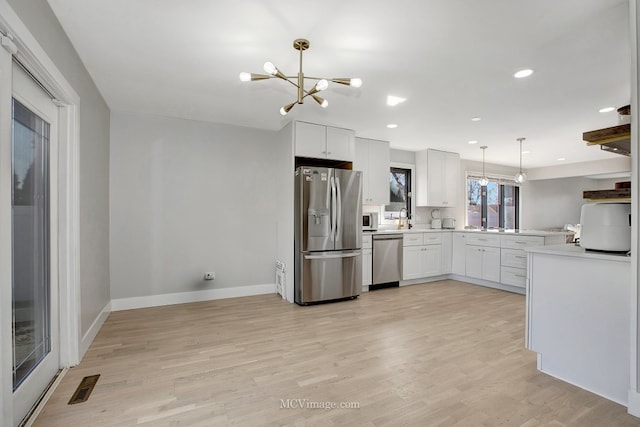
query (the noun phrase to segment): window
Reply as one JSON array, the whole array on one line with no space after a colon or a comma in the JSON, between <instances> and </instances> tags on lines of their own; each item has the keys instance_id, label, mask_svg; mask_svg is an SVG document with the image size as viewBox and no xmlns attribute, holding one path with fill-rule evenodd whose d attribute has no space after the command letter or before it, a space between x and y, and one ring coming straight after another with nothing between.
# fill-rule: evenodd
<instances>
[{"instance_id":1,"label":"window","mask_svg":"<svg viewBox=\"0 0 640 427\"><path fill-rule=\"evenodd\" d=\"M407 216L409 216L411 212L411 170L402 168L392 167L390 169L390 204L385 206L385 210L384 219L390 219L399 218L400 214L402 208L406 208Z\"/></svg>"},{"instance_id":2,"label":"window","mask_svg":"<svg viewBox=\"0 0 640 427\"><path fill-rule=\"evenodd\" d=\"M485 186L480 186L481 175L468 174L467 179L467 225L482 228L494 228L515 229L519 228L519 186L510 179L505 177L496 177L488 176L489 183Z\"/></svg>"}]
</instances>

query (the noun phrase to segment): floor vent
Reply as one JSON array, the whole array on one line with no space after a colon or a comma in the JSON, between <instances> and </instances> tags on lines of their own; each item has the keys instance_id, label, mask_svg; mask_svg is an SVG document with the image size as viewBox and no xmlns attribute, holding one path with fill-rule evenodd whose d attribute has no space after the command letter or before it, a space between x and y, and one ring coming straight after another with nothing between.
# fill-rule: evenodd
<instances>
[{"instance_id":1,"label":"floor vent","mask_svg":"<svg viewBox=\"0 0 640 427\"><path fill-rule=\"evenodd\" d=\"M83 378L78 387L71 398L68 403L69 405L73 404L80 403L87 401L97 382L101 374L96 375L88 376Z\"/></svg>"}]
</instances>

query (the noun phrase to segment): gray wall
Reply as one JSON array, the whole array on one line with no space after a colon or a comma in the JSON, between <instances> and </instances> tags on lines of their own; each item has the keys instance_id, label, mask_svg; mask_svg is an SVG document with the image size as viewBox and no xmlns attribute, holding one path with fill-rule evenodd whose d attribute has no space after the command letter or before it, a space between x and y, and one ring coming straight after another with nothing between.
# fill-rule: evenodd
<instances>
[{"instance_id":1,"label":"gray wall","mask_svg":"<svg viewBox=\"0 0 640 427\"><path fill-rule=\"evenodd\" d=\"M583 191L590 190L613 189L615 182L629 180L625 178L599 180L582 177L573 177L571 178L564 178L528 181L522 186L521 205L521 228L532 229L541 229L562 227L566 224L576 224L580 222L581 206L587 202L583 198Z\"/></svg>"},{"instance_id":2,"label":"gray wall","mask_svg":"<svg viewBox=\"0 0 640 427\"><path fill-rule=\"evenodd\" d=\"M81 333L84 334L110 300L109 273L109 109L50 8L46 0L8 0L8 2L80 97L80 128L79 152L80 174L80 250Z\"/></svg>"},{"instance_id":3,"label":"gray wall","mask_svg":"<svg viewBox=\"0 0 640 427\"><path fill-rule=\"evenodd\" d=\"M178 119L120 113L113 113L111 119L111 293L113 299L274 283L278 224L278 201L281 192L286 191L282 170L291 170L276 132ZM217 279L212 282L203 280L204 271L216 271Z\"/></svg>"}]
</instances>

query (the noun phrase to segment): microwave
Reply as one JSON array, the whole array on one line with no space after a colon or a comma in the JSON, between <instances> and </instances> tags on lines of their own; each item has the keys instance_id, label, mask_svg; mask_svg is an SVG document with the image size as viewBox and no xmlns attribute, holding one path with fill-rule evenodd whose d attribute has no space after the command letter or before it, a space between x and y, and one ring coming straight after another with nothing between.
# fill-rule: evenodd
<instances>
[{"instance_id":1,"label":"microwave","mask_svg":"<svg viewBox=\"0 0 640 427\"><path fill-rule=\"evenodd\" d=\"M378 226L378 213L376 212L370 212L366 213L363 213L362 222L363 230L369 230L373 231L377 230Z\"/></svg>"}]
</instances>

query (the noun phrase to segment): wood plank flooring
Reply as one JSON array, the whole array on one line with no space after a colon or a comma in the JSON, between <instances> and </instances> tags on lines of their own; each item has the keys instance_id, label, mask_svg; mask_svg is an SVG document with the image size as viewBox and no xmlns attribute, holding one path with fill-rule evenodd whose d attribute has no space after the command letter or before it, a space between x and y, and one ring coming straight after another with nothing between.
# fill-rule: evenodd
<instances>
[{"instance_id":1,"label":"wood plank flooring","mask_svg":"<svg viewBox=\"0 0 640 427\"><path fill-rule=\"evenodd\" d=\"M639 426L640 420L627 414L626 408L536 371L536 355L524 348L524 296L448 280L433 283L375 291L351 301L305 307L288 304L275 295L267 295L117 312L111 314L79 366L70 370L38 418L34 426L211 426L226 425L249 426L273 425L302 426ZM88 402L66 405L83 376L102 374Z\"/></svg>"}]
</instances>

